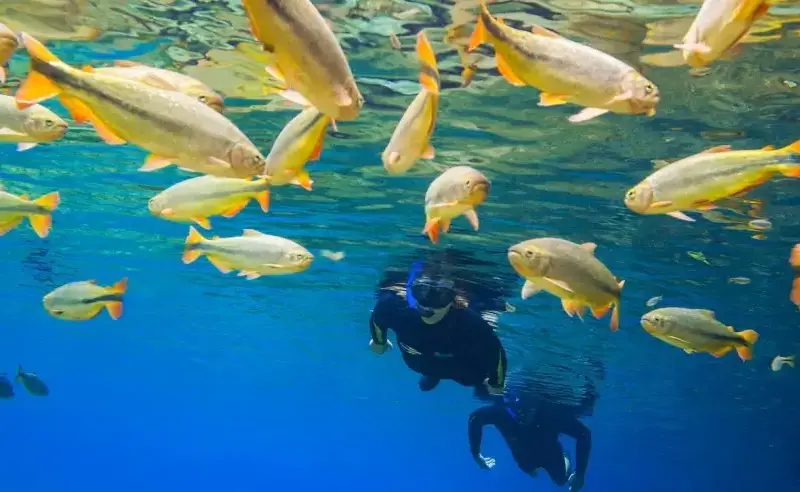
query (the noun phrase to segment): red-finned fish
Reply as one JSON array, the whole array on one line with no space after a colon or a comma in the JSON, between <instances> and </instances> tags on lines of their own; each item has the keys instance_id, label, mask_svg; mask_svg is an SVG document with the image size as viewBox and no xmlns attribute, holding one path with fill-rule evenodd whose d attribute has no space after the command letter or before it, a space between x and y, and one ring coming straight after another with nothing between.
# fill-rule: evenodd
<instances>
[{"instance_id":1,"label":"red-finned fish","mask_svg":"<svg viewBox=\"0 0 800 492\"><path fill-rule=\"evenodd\" d=\"M50 142L61 139L68 129L67 123L53 112L45 107L37 104L23 109L18 108L13 97L5 95L0 95L0 143L17 143L17 150L23 151L33 148L39 143Z\"/></svg>"},{"instance_id":2,"label":"red-finned fish","mask_svg":"<svg viewBox=\"0 0 800 492\"><path fill-rule=\"evenodd\" d=\"M11 57L20 44L16 34L4 24L0 23L0 84L4 84L6 80L6 71L5 67L8 63Z\"/></svg>"},{"instance_id":3,"label":"red-finned fish","mask_svg":"<svg viewBox=\"0 0 800 492\"><path fill-rule=\"evenodd\" d=\"M446 234L449 230L451 220L461 215L465 216L476 232L479 228L479 221L475 208L484 202L490 190L490 182L482 173L469 166L456 166L446 170L431 183L425 195L425 208L426 222L422 233L427 235L434 244L437 244L440 230Z\"/></svg>"},{"instance_id":4,"label":"red-finned fish","mask_svg":"<svg viewBox=\"0 0 800 492\"><path fill-rule=\"evenodd\" d=\"M98 286L94 280L69 283L58 288L43 297L43 304L46 311L53 316L59 319L74 321L84 321L95 317L104 307L114 321L121 317L123 306L123 296L127 289L127 279L123 278L111 287Z\"/></svg>"},{"instance_id":5,"label":"red-finned fish","mask_svg":"<svg viewBox=\"0 0 800 492\"><path fill-rule=\"evenodd\" d=\"M320 112L315 107L308 107L296 116L285 126L276 139L266 159L266 174L270 177L272 186L280 186L290 183L299 185L308 191L312 190L313 183L305 167L306 161L319 159L327 129L332 121L330 117Z\"/></svg>"}]
</instances>

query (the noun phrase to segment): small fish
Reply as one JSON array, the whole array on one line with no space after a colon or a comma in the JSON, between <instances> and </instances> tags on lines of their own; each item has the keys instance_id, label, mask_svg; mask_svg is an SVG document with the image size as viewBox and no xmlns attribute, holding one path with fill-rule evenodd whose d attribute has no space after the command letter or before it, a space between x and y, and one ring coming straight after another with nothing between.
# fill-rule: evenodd
<instances>
[{"instance_id":1,"label":"small fish","mask_svg":"<svg viewBox=\"0 0 800 492\"><path fill-rule=\"evenodd\" d=\"M516 272L526 280L520 296L525 299L541 291L547 292L561 299L564 311L571 317L576 314L581 318L587 306L594 317L599 319L612 309L610 327L611 331L617 331L619 327L619 315L621 291L626 281L618 281L608 269L595 255L596 243L578 244L558 238L539 238L521 242L510 247L508 251L508 260Z\"/></svg>"},{"instance_id":2,"label":"small fish","mask_svg":"<svg viewBox=\"0 0 800 492\"><path fill-rule=\"evenodd\" d=\"M653 307L660 303L663 299L663 296L656 296L651 298L646 302L646 306L649 307Z\"/></svg>"},{"instance_id":3,"label":"small fish","mask_svg":"<svg viewBox=\"0 0 800 492\"><path fill-rule=\"evenodd\" d=\"M752 330L746 330L736 333L733 328L717 321L713 312L708 310L679 308L660 308L644 315L641 319L641 324L644 330L653 336L669 344L682 349L687 353L701 352L708 353L716 357L721 357L734 348L743 362L752 359L752 348L759 338L758 333Z\"/></svg>"},{"instance_id":4,"label":"small fish","mask_svg":"<svg viewBox=\"0 0 800 492\"><path fill-rule=\"evenodd\" d=\"M790 177L800 177L800 139L792 144L777 150L770 145L758 150L733 151L726 145L712 147L698 154L682 159L657 170L634 187L628 190L624 198L625 204L632 211L641 214L665 214L681 220L693 222L692 218L684 214L682 210L697 210L704 211L716 208L715 202L721 199L741 195L758 186L778 174Z\"/></svg>"},{"instance_id":5,"label":"small fish","mask_svg":"<svg viewBox=\"0 0 800 492\"><path fill-rule=\"evenodd\" d=\"M485 41L494 46L498 71L511 84L517 86L531 85L541 91L539 106L553 106L569 103L586 107L582 111L570 117L568 121L575 123L586 121L609 112L624 114L645 114L652 117L661 97L658 88L632 67L608 54L565 38L540 26L533 26L530 32L515 29L492 17L485 4L485 0L481 0L481 9L476 27L470 39L469 52Z\"/></svg>"},{"instance_id":6,"label":"small fish","mask_svg":"<svg viewBox=\"0 0 800 492\"><path fill-rule=\"evenodd\" d=\"M765 219L755 219L748 222L748 226L752 229L762 231L769 230L772 228L772 224L769 220Z\"/></svg>"},{"instance_id":7,"label":"small fish","mask_svg":"<svg viewBox=\"0 0 800 492\"><path fill-rule=\"evenodd\" d=\"M194 222L206 229L210 229L209 217L216 215L232 218L245 208L251 199L256 199L264 212L268 211L270 182L267 178L260 178L253 181L235 178L226 178L206 175L179 182L149 200L148 209L153 216L176 222Z\"/></svg>"},{"instance_id":8,"label":"small fish","mask_svg":"<svg viewBox=\"0 0 800 492\"><path fill-rule=\"evenodd\" d=\"M204 254L212 264L224 275L234 270L239 270L239 276L243 276L250 280L255 279L263 275L281 275L302 272L310 266L314 257L308 250L293 241L281 237L268 235L252 229L245 229L240 237L221 238L215 237L209 240L200 235L194 227L190 227L190 231L186 241L182 259L185 264L191 263Z\"/></svg>"},{"instance_id":9,"label":"small fish","mask_svg":"<svg viewBox=\"0 0 800 492\"><path fill-rule=\"evenodd\" d=\"M108 144L119 145L130 142L150 152L140 171L151 171L175 164L190 170L223 177L249 178L263 174L265 159L249 139L227 118L196 99L179 92L160 89L143 83L70 67L61 61L37 40L22 32L21 37L31 59L31 68L27 78L15 94L17 105L23 108L56 96L78 123L90 121L102 139Z\"/></svg>"},{"instance_id":10,"label":"small fish","mask_svg":"<svg viewBox=\"0 0 800 492\"><path fill-rule=\"evenodd\" d=\"M6 80L6 67L11 57L20 44L16 34L4 24L0 23L0 84L4 84Z\"/></svg>"},{"instance_id":11,"label":"small fish","mask_svg":"<svg viewBox=\"0 0 800 492\"><path fill-rule=\"evenodd\" d=\"M13 385L5 374L0 374L0 399L12 399L15 394Z\"/></svg>"},{"instance_id":12,"label":"small fish","mask_svg":"<svg viewBox=\"0 0 800 492\"><path fill-rule=\"evenodd\" d=\"M396 34L390 32L389 37L391 47L396 50L400 50L402 47L401 43L399 39Z\"/></svg>"},{"instance_id":13,"label":"small fish","mask_svg":"<svg viewBox=\"0 0 800 492\"><path fill-rule=\"evenodd\" d=\"M67 123L49 109L37 104L22 110L18 109L14 98L6 95L0 95L0 143L17 143L17 150L23 151L33 148L39 143L50 142L61 139L66 132L68 127Z\"/></svg>"},{"instance_id":14,"label":"small fish","mask_svg":"<svg viewBox=\"0 0 800 492\"><path fill-rule=\"evenodd\" d=\"M308 160L317 160L320 156L326 131L332 121L330 117L321 113L315 107L309 107L298 114L285 126L276 139L269 154L266 159L266 175L270 176L272 185L279 186L291 183L300 186L306 190L311 192L313 183L305 166Z\"/></svg>"},{"instance_id":15,"label":"small fish","mask_svg":"<svg viewBox=\"0 0 800 492\"><path fill-rule=\"evenodd\" d=\"M322 250L321 255L328 259L332 261L339 261L345 258L345 253L340 251L341 252L336 252L328 250Z\"/></svg>"},{"instance_id":16,"label":"small fish","mask_svg":"<svg viewBox=\"0 0 800 492\"><path fill-rule=\"evenodd\" d=\"M127 60L119 60L114 62L113 66L100 68L86 67L86 71L92 71L106 75L137 81L158 88L180 92L194 98L218 112L222 112L224 108L224 101L222 97L205 84L194 78L174 71L150 66Z\"/></svg>"},{"instance_id":17,"label":"small fish","mask_svg":"<svg viewBox=\"0 0 800 492\"><path fill-rule=\"evenodd\" d=\"M674 52L664 53L654 58L652 64L663 66L677 66L685 63L694 68L704 67L727 54L746 36L755 20L767 13L770 4L765 0L705 0L680 44L673 45L681 56L673 56Z\"/></svg>"},{"instance_id":18,"label":"small fish","mask_svg":"<svg viewBox=\"0 0 800 492\"><path fill-rule=\"evenodd\" d=\"M38 396L45 396L49 395L49 388L37 374L23 371L22 365L18 365L17 371L15 379L16 383L21 384L31 395Z\"/></svg>"},{"instance_id":19,"label":"small fish","mask_svg":"<svg viewBox=\"0 0 800 492\"><path fill-rule=\"evenodd\" d=\"M0 237L17 226L23 218L27 217L35 233L41 238L47 237L50 231L52 223L51 213L59 206L60 197L58 192L50 193L34 200L29 200L27 195L17 196L4 191L0 185Z\"/></svg>"},{"instance_id":20,"label":"small fish","mask_svg":"<svg viewBox=\"0 0 800 492\"><path fill-rule=\"evenodd\" d=\"M507 302L505 304L505 311L511 313L515 312L516 310L516 308L511 304Z\"/></svg>"},{"instance_id":21,"label":"small fish","mask_svg":"<svg viewBox=\"0 0 800 492\"><path fill-rule=\"evenodd\" d=\"M427 235L434 244L438 243L439 231L447 233L452 219L463 214L476 232L479 228L479 221L475 208L484 202L490 190L490 182L484 175L475 169L468 166L456 166L448 169L438 176L430 185L425 196L425 208L426 222L422 233Z\"/></svg>"},{"instance_id":22,"label":"small fish","mask_svg":"<svg viewBox=\"0 0 800 492\"><path fill-rule=\"evenodd\" d=\"M704 263L708 265L712 265L710 263L704 254L705 253L693 251L690 251L686 253L690 257L696 260Z\"/></svg>"},{"instance_id":23,"label":"small fish","mask_svg":"<svg viewBox=\"0 0 800 492\"><path fill-rule=\"evenodd\" d=\"M795 355L787 356L782 356L778 355L771 362L770 366L772 371L776 372L781 370L784 365L788 365L791 369L795 367Z\"/></svg>"},{"instance_id":24,"label":"small fish","mask_svg":"<svg viewBox=\"0 0 800 492\"><path fill-rule=\"evenodd\" d=\"M408 171L419 158L430 160L434 158L435 152L430 140L435 126L439 100L439 92L440 80L434 53L424 33L420 31L417 36L417 52L420 62L420 75L419 80L422 88L403 115L382 155L382 161L386 172L392 175L399 175Z\"/></svg>"},{"instance_id":25,"label":"small fish","mask_svg":"<svg viewBox=\"0 0 800 492\"><path fill-rule=\"evenodd\" d=\"M127 289L127 279L123 278L111 287L98 286L94 280L75 282L64 285L44 296L43 303L45 310L55 318L73 321L84 321L95 317L104 307L114 321L121 317L123 306L123 296Z\"/></svg>"},{"instance_id":26,"label":"small fish","mask_svg":"<svg viewBox=\"0 0 800 492\"><path fill-rule=\"evenodd\" d=\"M357 87L345 55L334 34L328 24L310 0L273 1L269 0L241 0L249 21L252 34L261 44L264 51L275 60L268 68L268 72L308 102L302 105L312 105L320 111L335 120L353 120L358 116L364 100Z\"/></svg>"},{"instance_id":27,"label":"small fish","mask_svg":"<svg viewBox=\"0 0 800 492\"><path fill-rule=\"evenodd\" d=\"M746 285L750 283L751 281L749 278L745 277L732 277L734 278L729 278L727 282L740 285Z\"/></svg>"}]
</instances>

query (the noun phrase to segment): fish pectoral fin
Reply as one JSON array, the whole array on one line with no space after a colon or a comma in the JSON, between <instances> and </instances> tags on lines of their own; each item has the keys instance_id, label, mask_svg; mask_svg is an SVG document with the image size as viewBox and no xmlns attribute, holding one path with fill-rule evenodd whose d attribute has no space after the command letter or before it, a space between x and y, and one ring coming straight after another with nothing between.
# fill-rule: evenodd
<instances>
[{"instance_id":1,"label":"fish pectoral fin","mask_svg":"<svg viewBox=\"0 0 800 492\"><path fill-rule=\"evenodd\" d=\"M712 210L718 208L718 207L711 202L706 200L703 200L692 203L692 207L697 210L706 211Z\"/></svg>"},{"instance_id":2,"label":"fish pectoral fin","mask_svg":"<svg viewBox=\"0 0 800 492\"><path fill-rule=\"evenodd\" d=\"M308 191L312 191L313 180L311 180L309 175L307 171L301 169L289 183L297 185Z\"/></svg>"},{"instance_id":3,"label":"fish pectoral fin","mask_svg":"<svg viewBox=\"0 0 800 492\"><path fill-rule=\"evenodd\" d=\"M140 79L141 82L152 87L170 91L179 91L178 87L156 74L152 73L148 73L143 76Z\"/></svg>"},{"instance_id":4,"label":"fish pectoral fin","mask_svg":"<svg viewBox=\"0 0 800 492\"><path fill-rule=\"evenodd\" d=\"M565 95L542 92L539 99L538 106L547 107L565 104L569 101L568 100L569 96Z\"/></svg>"},{"instance_id":5,"label":"fish pectoral fin","mask_svg":"<svg viewBox=\"0 0 800 492\"><path fill-rule=\"evenodd\" d=\"M441 218L428 218L421 233L427 235L433 244L437 244L438 240L441 223Z\"/></svg>"},{"instance_id":6,"label":"fish pectoral fin","mask_svg":"<svg viewBox=\"0 0 800 492\"><path fill-rule=\"evenodd\" d=\"M312 152L309 157L309 160L319 160L323 146L326 133L325 131L322 131L318 140Z\"/></svg>"},{"instance_id":7,"label":"fish pectoral fin","mask_svg":"<svg viewBox=\"0 0 800 492\"><path fill-rule=\"evenodd\" d=\"M706 44L701 42L702 43L682 43L673 45L674 48L681 51L692 53L706 54L711 52L711 48Z\"/></svg>"},{"instance_id":8,"label":"fish pectoral fin","mask_svg":"<svg viewBox=\"0 0 800 492\"><path fill-rule=\"evenodd\" d=\"M572 123L578 123L587 121L602 115L610 111L606 109L596 108L586 108L581 111L569 117L568 120Z\"/></svg>"},{"instance_id":9,"label":"fish pectoral fin","mask_svg":"<svg viewBox=\"0 0 800 492\"><path fill-rule=\"evenodd\" d=\"M423 159L430 160L434 159L435 155L435 149L429 142L426 146L426 147L420 157Z\"/></svg>"},{"instance_id":10,"label":"fish pectoral fin","mask_svg":"<svg viewBox=\"0 0 800 492\"><path fill-rule=\"evenodd\" d=\"M244 277L248 280L253 280L258 278L262 275L258 273L250 271L239 271L238 276Z\"/></svg>"},{"instance_id":11,"label":"fish pectoral fin","mask_svg":"<svg viewBox=\"0 0 800 492\"><path fill-rule=\"evenodd\" d=\"M731 151L732 146L728 145L718 145L720 146L715 146L704 150L704 151L700 152L700 154L713 153L718 153Z\"/></svg>"},{"instance_id":12,"label":"fish pectoral fin","mask_svg":"<svg viewBox=\"0 0 800 492\"><path fill-rule=\"evenodd\" d=\"M29 142L22 142L17 144L17 151L20 152L26 151L31 149L37 146L38 145L37 143Z\"/></svg>"},{"instance_id":13,"label":"fish pectoral fin","mask_svg":"<svg viewBox=\"0 0 800 492\"><path fill-rule=\"evenodd\" d=\"M612 305L613 304L610 304L605 306L599 307L591 307L591 312L593 316L597 319L601 318L606 314L607 314Z\"/></svg>"},{"instance_id":14,"label":"fish pectoral fin","mask_svg":"<svg viewBox=\"0 0 800 492\"><path fill-rule=\"evenodd\" d=\"M139 169L139 171L144 172L148 172L164 168L172 165L171 158L157 155L153 154L149 154L145 160L145 162Z\"/></svg>"},{"instance_id":15,"label":"fish pectoral fin","mask_svg":"<svg viewBox=\"0 0 800 492\"><path fill-rule=\"evenodd\" d=\"M515 86L525 86L526 84L516 75L511 67L505 59L498 53L496 53L496 62L497 68L499 72L507 82Z\"/></svg>"},{"instance_id":16,"label":"fish pectoral fin","mask_svg":"<svg viewBox=\"0 0 800 492\"><path fill-rule=\"evenodd\" d=\"M666 214L667 215L674 218L684 221L691 222L695 222L695 219L692 218L680 211L674 211Z\"/></svg>"},{"instance_id":17,"label":"fish pectoral fin","mask_svg":"<svg viewBox=\"0 0 800 492\"><path fill-rule=\"evenodd\" d=\"M561 37L560 35L539 25L535 25L531 27L531 32L536 35L539 35L548 37L557 38Z\"/></svg>"},{"instance_id":18,"label":"fish pectoral fin","mask_svg":"<svg viewBox=\"0 0 800 492\"><path fill-rule=\"evenodd\" d=\"M285 83L285 77L277 66L272 66L269 65L265 66L265 70L270 76L283 83Z\"/></svg>"},{"instance_id":19,"label":"fish pectoral fin","mask_svg":"<svg viewBox=\"0 0 800 492\"><path fill-rule=\"evenodd\" d=\"M232 165L228 162L222 159L212 156L208 156L208 160L212 165L219 166L223 167L227 169L232 169Z\"/></svg>"},{"instance_id":20,"label":"fish pectoral fin","mask_svg":"<svg viewBox=\"0 0 800 492\"><path fill-rule=\"evenodd\" d=\"M234 269L224 261L212 255L206 255L210 263L220 271L221 273L226 274L231 272Z\"/></svg>"},{"instance_id":21,"label":"fish pectoral fin","mask_svg":"<svg viewBox=\"0 0 800 492\"><path fill-rule=\"evenodd\" d=\"M714 357L719 358L723 356L732 350L734 348L731 346L727 346L723 348L716 351L710 353L714 356Z\"/></svg>"},{"instance_id":22,"label":"fish pectoral fin","mask_svg":"<svg viewBox=\"0 0 800 492\"><path fill-rule=\"evenodd\" d=\"M76 122L81 123L88 122L92 124L96 131L103 141L110 145L121 145L126 143L126 141L114 133L100 118L96 116L88 106L78 99L71 97L62 96L58 99L65 107Z\"/></svg>"},{"instance_id":23,"label":"fish pectoral fin","mask_svg":"<svg viewBox=\"0 0 800 492\"><path fill-rule=\"evenodd\" d=\"M665 208L673 205L673 201L659 201L651 204L650 207L652 209Z\"/></svg>"},{"instance_id":24,"label":"fish pectoral fin","mask_svg":"<svg viewBox=\"0 0 800 492\"><path fill-rule=\"evenodd\" d=\"M298 92L294 90L289 89L285 89L278 91L278 95L285 100L299 105L305 107L309 107L313 105L302 95Z\"/></svg>"},{"instance_id":25,"label":"fish pectoral fin","mask_svg":"<svg viewBox=\"0 0 800 492\"><path fill-rule=\"evenodd\" d=\"M475 231L479 231L479 219L475 209L469 209L463 214Z\"/></svg>"},{"instance_id":26,"label":"fish pectoral fin","mask_svg":"<svg viewBox=\"0 0 800 492\"><path fill-rule=\"evenodd\" d=\"M239 212L245 208L249 200L244 200L232 206L226 210L220 215L227 218L232 218L236 216Z\"/></svg>"},{"instance_id":27,"label":"fish pectoral fin","mask_svg":"<svg viewBox=\"0 0 800 492\"><path fill-rule=\"evenodd\" d=\"M521 298L526 299L534 295L542 290L542 288L538 286L527 280L526 280L522 288L521 293Z\"/></svg>"},{"instance_id":28,"label":"fish pectoral fin","mask_svg":"<svg viewBox=\"0 0 800 492\"><path fill-rule=\"evenodd\" d=\"M210 222L209 222L208 218L204 217L192 217L192 221L207 230L210 230L211 228Z\"/></svg>"},{"instance_id":29,"label":"fish pectoral fin","mask_svg":"<svg viewBox=\"0 0 800 492\"><path fill-rule=\"evenodd\" d=\"M560 288L574 295L574 291L565 281L544 277L546 280Z\"/></svg>"},{"instance_id":30,"label":"fish pectoral fin","mask_svg":"<svg viewBox=\"0 0 800 492\"><path fill-rule=\"evenodd\" d=\"M6 127L2 127L1 129L0 127L0 135L5 136L22 138L27 136L27 134L15 131L10 128Z\"/></svg>"}]
</instances>

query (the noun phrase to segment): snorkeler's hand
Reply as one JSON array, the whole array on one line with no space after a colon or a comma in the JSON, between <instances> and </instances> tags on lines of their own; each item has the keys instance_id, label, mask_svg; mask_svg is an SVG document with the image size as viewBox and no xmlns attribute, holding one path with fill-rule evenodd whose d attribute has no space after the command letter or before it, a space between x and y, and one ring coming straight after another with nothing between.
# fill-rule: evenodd
<instances>
[{"instance_id":1,"label":"snorkeler's hand","mask_svg":"<svg viewBox=\"0 0 800 492\"><path fill-rule=\"evenodd\" d=\"M375 354L380 355L384 354L387 351L393 348L391 341L387 340L385 344L377 344L372 340L370 340L369 345L370 348Z\"/></svg>"},{"instance_id":2,"label":"snorkeler's hand","mask_svg":"<svg viewBox=\"0 0 800 492\"><path fill-rule=\"evenodd\" d=\"M489 457L485 457L480 454L474 458L476 462L481 469L490 470L495 466L496 462L494 458Z\"/></svg>"},{"instance_id":3,"label":"snorkeler's hand","mask_svg":"<svg viewBox=\"0 0 800 492\"><path fill-rule=\"evenodd\" d=\"M488 393L491 395L502 395L504 392L504 388L503 386L497 387L491 386L487 377L484 381L484 385L487 389Z\"/></svg>"},{"instance_id":4,"label":"snorkeler's hand","mask_svg":"<svg viewBox=\"0 0 800 492\"><path fill-rule=\"evenodd\" d=\"M570 492L579 492L583 488L584 484L584 476L573 473L569 480L569 484Z\"/></svg>"}]
</instances>

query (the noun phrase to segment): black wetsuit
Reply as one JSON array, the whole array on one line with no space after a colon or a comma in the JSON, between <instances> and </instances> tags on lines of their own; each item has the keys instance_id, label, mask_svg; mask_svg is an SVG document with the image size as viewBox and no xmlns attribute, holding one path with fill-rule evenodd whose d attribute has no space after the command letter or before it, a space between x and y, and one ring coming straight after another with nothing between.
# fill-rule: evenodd
<instances>
[{"instance_id":1,"label":"black wetsuit","mask_svg":"<svg viewBox=\"0 0 800 492\"><path fill-rule=\"evenodd\" d=\"M494 425L502 435L519 467L523 472L531 474L539 468L544 468L553 482L560 486L564 485L568 479L563 450L558 438L558 434L565 434L576 439L576 476L585 477L591 445L591 431L575 417L566 413L557 411L557 407L543 406L537 409L534 417L527 423L521 422L508 407L502 404L497 404L481 408L473 412L470 417L468 430L471 454L476 458L480 453L482 429L485 425Z\"/></svg>"},{"instance_id":2,"label":"black wetsuit","mask_svg":"<svg viewBox=\"0 0 800 492\"><path fill-rule=\"evenodd\" d=\"M502 388L505 382L506 370L506 355L500 341L489 324L477 313L468 308L453 307L443 319L435 324L426 324L416 309L409 307L405 299L391 291L381 292L370 320L370 331L373 343L380 345L386 344L389 329L394 331L404 361L410 369L422 375L420 387L423 391L432 390L441 379L453 380L464 386L475 387L478 393L485 391L483 383L486 378L492 387Z\"/></svg>"}]
</instances>

